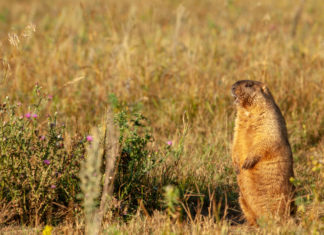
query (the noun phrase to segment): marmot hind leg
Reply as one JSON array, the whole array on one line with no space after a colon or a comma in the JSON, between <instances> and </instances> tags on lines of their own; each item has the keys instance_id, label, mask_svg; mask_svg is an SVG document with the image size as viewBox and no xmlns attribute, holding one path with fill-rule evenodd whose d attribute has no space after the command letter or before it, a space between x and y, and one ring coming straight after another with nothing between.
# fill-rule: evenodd
<instances>
[{"instance_id":1,"label":"marmot hind leg","mask_svg":"<svg viewBox=\"0 0 324 235\"><path fill-rule=\"evenodd\" d=\"M246 219L248 224L251 225L256 225L256 216L255 214L248 205L244 199L242 195L240 195L239 200L240 206L244 214L245 219Z\"/></svg>"}]
</instances>

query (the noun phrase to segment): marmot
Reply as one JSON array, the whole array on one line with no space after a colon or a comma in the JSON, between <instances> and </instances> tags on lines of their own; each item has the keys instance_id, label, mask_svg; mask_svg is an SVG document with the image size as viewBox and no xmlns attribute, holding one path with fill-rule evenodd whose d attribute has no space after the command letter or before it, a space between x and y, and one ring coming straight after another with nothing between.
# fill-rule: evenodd
<instances>
[{"instance_id":1,"label":"marmot","mask_svg":"<svg viewBox=\"0 0 324 235\"><path fill-rule=\"evenodd\" d=\"M294 188L290 180L293 175L293 161L291 149L288 139L285 121L269 90L266 85L257 81L243 80L235 83L232 87L232 94L235 98L235 104L237 111L235 123L234 136L232 154L232 160L237 173L237 179L240 191L239 203L246 219L250 225L255 225L258 219L275 218L281 219L286 218L291 214L294 207L293 202Z\"/></svg>"}]
</instances>

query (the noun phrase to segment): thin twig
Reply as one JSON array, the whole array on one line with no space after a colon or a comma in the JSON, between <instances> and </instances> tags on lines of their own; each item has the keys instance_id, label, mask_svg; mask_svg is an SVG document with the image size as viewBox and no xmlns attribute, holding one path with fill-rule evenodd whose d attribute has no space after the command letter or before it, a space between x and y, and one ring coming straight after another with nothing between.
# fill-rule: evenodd
<instances>
[{"instance_id":1,"label":"thin twig","mask_svg":"<svg viewBox=\"0 0 324 235\"><path fill-rule=\"evenodd\" d=\"M101 224L103 217L106 212L107 208L107 200L112 197L113 185L115 174L116 158L119 152L119 133L117 129L114 125L113 112L108 108L106 119L106 123L104 142L104 156L106 157L105 162L106 166L105 171L105 177L101 199L99 212L98 214L99 224Z\"/></svg>"}]
</instances>

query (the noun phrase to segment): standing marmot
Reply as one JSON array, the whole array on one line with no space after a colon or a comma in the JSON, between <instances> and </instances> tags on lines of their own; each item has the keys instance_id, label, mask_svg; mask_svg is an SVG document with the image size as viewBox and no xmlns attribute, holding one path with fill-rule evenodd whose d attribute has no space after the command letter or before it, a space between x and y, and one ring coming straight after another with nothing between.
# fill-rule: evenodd
<instances>
[{"instance_id":1,"label":"standing marmot","mask_svg":"<svg viewBox=\"0 0 324 235\"><path fill-rule=\"evenodd\" d=\"M241 80L232 85L232 93L235 98L235 102L237 110L232 155L232 160L237 173L237 178L240 191L240 195L239 202L248 223L252 225L256 224L256 220L262 218L287 218L289 215L293 206L292 200L294 192L293 186L290 182L290 178L293 177L293 161L291 149L288 140L287 131L285 121L269 90L266 85L260 82L247 80Z\"/></svg>"}]
</instances>

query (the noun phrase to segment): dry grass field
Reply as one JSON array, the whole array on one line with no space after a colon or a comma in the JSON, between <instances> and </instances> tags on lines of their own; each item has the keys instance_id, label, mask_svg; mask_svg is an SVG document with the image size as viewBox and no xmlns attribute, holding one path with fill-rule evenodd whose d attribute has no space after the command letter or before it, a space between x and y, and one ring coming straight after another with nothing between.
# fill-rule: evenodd
<instances>
[{"instance_id":1,"label":"dry grass field","mask_svg":"<svg viewBox=\"0 0 324 235\"><path fill-rule=\"evenodd\" d=\"M54 234L79 234L85 232L85 223L90 227L97 222L87 218L96 214L96 206L87 210L86 200L94 201L98 205L104 178L104 168L97 159L103 156L101 131L108 108L114 115L121 134L119 156L115 168L114 188L102 221L102 234L320 234L324 231L324 5L321 0L292 1L284 0L267 1L237 0L161 0L59 0L53 1L31 0L2 0L0 4L0 224L0 234L39 234L47 224ZM259 221L259 228L250 228L242 222L238 200L238 188L231 160L231 150L235 113L230 87L235 81L243 79L257 80L267 83L286 120L294 159L295 184L297 189L296 203L298 207L297 215L288 222ZM88 169L92 163L95 171Z\"/></svg>"}]
</instances>

